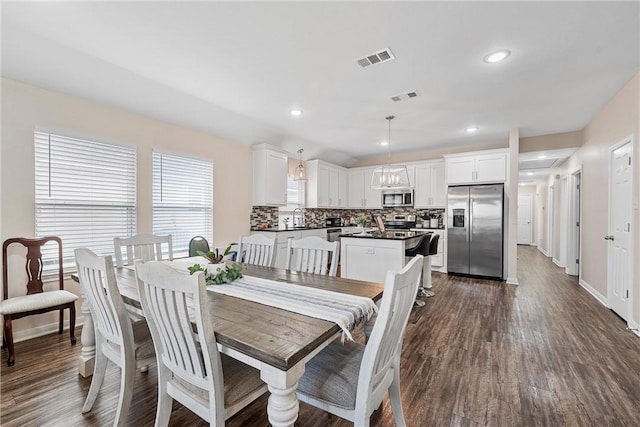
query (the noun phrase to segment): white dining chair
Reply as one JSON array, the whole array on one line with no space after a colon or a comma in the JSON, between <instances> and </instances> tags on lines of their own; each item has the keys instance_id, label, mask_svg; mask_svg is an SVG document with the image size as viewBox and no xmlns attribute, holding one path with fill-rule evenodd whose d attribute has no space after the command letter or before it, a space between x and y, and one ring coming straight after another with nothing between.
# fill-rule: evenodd
<instances>
[{"instance_id":1,"label":"white dining chair","mask_svg":"<svg viewBox=\"0 0 640 427\"><path fill-rule=\"evenodd\" d=\"M286 264L286 269L301 272L320 274L327 274L334 277L337 275L337 271L339 256L339 241L329 242L317 236L311 236L299 239L288 238L288 244Z\"/></svg>"},{"instance_id":2,"label":"white dining chair","mask_svg":"<svg viewBox=\"0 0 640 427\"><path fill-rule=\"evenodd\" d=\"M236 261L251 264L270 267L273 267L275 260L275 251L276 239L259 234L253 234L255 235L241 236L238 245L238 253Z\"/></svg>"},{"instance_id":3,"label":"white dining chair","mask_svg":"<svg viewBox=\"0 0 640 427\"><path fill-rule=\"evenodd\" d=\"M223 427L226 420L267 391L267 386L260 378L259 371L234 359L219 353L210 316L203 271L190 275L157 261L145 262L136 260L135 267L141 303L151 331L158 361L158 399L155 426L168 426L174 399L211 424Z\"/></svg>"},{"instance_id":4,"label":"white dining chair","mask_svg":"<svg viewBox=\"0 0 640 427\"><path fill-rule=\"evenodd\" d=\"M146 367L154 362L154 350L150 332L144 319L132 321L125 307L117 285L111 256L99 257L87 248L75 249L75 256L79 281L90 309L94 324L96 349L95 367L89 391L82 409L82 414L91 411L104 379L108 361L112 362L121 369L120 393L113 426L125 425L132 398L136 370L140 367L143 372L147 371Z\"/></svg>"},{"instance_id":5,"label":"white dining chair","mask_svg":"<svg viewBox=\"0 0 640 427\"><path fill-rule=\"evenodd\" d=\"M162 260L165 252L168 260L173 260L172 235L139 234L134 236L124 238L118 237L114 238L114 246L116 265L118 267L133 265L135 259L140 259L144 261L158 260ZM126 259L123 256L123 248L125 249Z\"/></svg>"},{"instance_id":6,"label":"white dining chair","mask_svg":"<svg viewBox=\"0 0 640 427\"><path fill-rule=\"evenodd\" d=\"M368 426L371 414L379 407L388 391L396 426L405 426L400 393L400 365L402 341L417 290L424 257L418 254L399 272L388 271L386 278L381 305L374 328L366 345L352 341L342 343L338 340L331 343L306 364L304 374L298 385L297 393L300 400L352 422L357 426Z\"/></svg>"}]
</instances>

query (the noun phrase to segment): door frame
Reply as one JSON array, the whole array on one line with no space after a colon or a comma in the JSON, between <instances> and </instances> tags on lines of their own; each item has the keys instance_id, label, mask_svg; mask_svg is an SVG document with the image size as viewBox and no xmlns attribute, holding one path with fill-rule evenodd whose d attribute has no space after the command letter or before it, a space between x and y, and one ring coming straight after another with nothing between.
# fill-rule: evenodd
<instances>
[{"instance_id":1,"label":"door frame","mask_svg":"<svg viewBox=\"0 0 640 427\"><path fill-rule=\"evenodd\" d=\"M529 229L530 242L527 244L533 246L534 244L534 211L535 213L534 206L534 193L518 193L518 211L517 216L519 222L519 218L520 206L519 199L521 196L530 198L530 209L529 216L530 218ZM516 240L520 239L518 235Z\"/></svg>"},{"instance_id":2,"label":"door frame","mask_svg":"<svg viewBox=\"0 0 640 427\"><path fill-rule=\"evenodd\" d=\"M554 252L553 248L554 246L553 241L554 235L553 231L554 225L554 217L555 199L554 201L555 193L555 189L554 184L548 186L548 197L547 228L547 257L552 258L553 260Z\"/></svg>"},{"instance_id":3,"label":"door frame","mask_svg":"<svg viewBox=\"0 0 640 427\"><path fill-rule=\"evenodd\" d=\"M558 241L558 253L554 254L553 261L559 267L566 268L568 243L567 240L568 230L568 179L566 175L564 175L559 178L557 189L558 193L557 197L558 203L555 207L558 211L558 231L557 235Z\"/></svg>"},{"instance_id":4,"label":"door frame","mask_svg":"<svg viewBox=\"0 0 640 427\"><path fill-rule=\"evenodd\" d=\"M581 265L580 260L581 256L582 228L582 166L572 171L568 174L569 180L569 212L567 242L567 261L566 274L573 275L581 276ZM578 259L578 263L573 261Z\"/></svg>"},{"instance_id":5,"label":"door frame","mask_svg":"<svg viewBox=\"0 0 640 427\"><path fill-rule=\"evenodd\" d=\"M627 272L629 276L629 295L627 299L626 316L624 319L627 324L631 323L632 303L634 296L634 262L633 264L635 249L635 219L633 214L634 208L634 203L637 203L636 189L636 168L634 162L635 142L633 134L626 137L617 143L609 147L608 166L608 214L607 235L613 234L612 227L612 195L613 181L611 177L613 170L613 161L612 157L614 152L625 145L630 143L630 151L632 174L631 190L632 198L636 197L636 201L632 200L630 207L630 218L631 222L630 229L629 250L629 271ZM611 307L612 295L610 259L609 244L607 247L607 294L608 306Z\"/></svg>"}]
</instances>

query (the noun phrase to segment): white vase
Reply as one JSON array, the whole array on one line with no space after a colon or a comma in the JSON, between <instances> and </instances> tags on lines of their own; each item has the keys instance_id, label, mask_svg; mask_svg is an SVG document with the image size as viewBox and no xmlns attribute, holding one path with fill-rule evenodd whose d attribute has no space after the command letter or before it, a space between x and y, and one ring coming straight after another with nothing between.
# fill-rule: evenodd
<instances>
[{"instance_id":1,"label":"white vase","mask_svg":"<svg viewBox=\"0 0 640 427\"><path fill-rule=\"evenodd\" d=\"M226 265L224 262L222 263L212 264L208 264L207 267L207 271L209 274L214 276L218 274L219 271L225 269Z\"/></svg>"}]
</instances>

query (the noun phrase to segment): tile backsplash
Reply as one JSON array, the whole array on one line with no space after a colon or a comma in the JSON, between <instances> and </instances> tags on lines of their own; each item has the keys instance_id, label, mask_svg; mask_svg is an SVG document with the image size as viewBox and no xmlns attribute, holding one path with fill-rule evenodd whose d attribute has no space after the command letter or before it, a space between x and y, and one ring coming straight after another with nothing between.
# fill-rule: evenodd
<instances>
[{"instance_id":1,"label":"tile backsplash","mask_svg":"<svg viewBox=\"0 0 640 427\"><path fill-rule=\"evenodd\" d=\"M306 226L324 226L326 217L338 217L342 218L345 225L349 225L353 218L364 214L367 218L367 225L375 225L375 215L381 215L383 219L389 214L396 215L394 214L416 215L416 221L418 226L422 225L426 218L437 218L439 227L443 227L446 219L445 213L445 209L426 209L404 208L366 209L304 209ZM253 206L251 211L250 224L252 228L261 227L264 223L269 227L279 227L279 211L277 207L259 206ZM428 221L424 226L428 227Z\"/></svg>"}]
</instances>

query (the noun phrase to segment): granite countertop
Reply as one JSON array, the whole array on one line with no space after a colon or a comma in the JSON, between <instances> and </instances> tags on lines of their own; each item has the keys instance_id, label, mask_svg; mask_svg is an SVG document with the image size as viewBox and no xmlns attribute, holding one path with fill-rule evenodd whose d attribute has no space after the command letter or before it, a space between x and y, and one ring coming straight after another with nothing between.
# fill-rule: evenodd
<instances>
[{"instance_id":1,"label":"granite countertop","mask_svg":"<svg viewBox=\"0 0 640 427\"><path fill-rule=\"evenodd\" d=\"M275 232L287 232L296 231L313 230L322 229L337 228L341 228L339 227L317 226L307 226L303 227L290 227L287 229L277 227L267 228L263 228L259 227L255 228L251 228L250 231L254 231Z\"/></svg>"},{"instance_id":2,"label":"granite countertop","mask_svg":"<svg viewBox=\"0 0 640 427\"><path fill-rule=\"evenodd\" d=\"M357 233L341 234L340 237L351 238L381 239L386 240L405 240L417 237L426 234L432 233L428 231L387 231L383 232L373 231L374 232L361 233Z\"/></svg>"},{"instance_id":3,"label":"granite countertop","mask_svg":"<svg viewBox=\"0 0 640 427\"><path fill-rule=\"evenodd\" d=\"M444 230L447 228L443 226L439 227L419 227L411 228L411 230Z\"/></svg>"}]
</instances>

